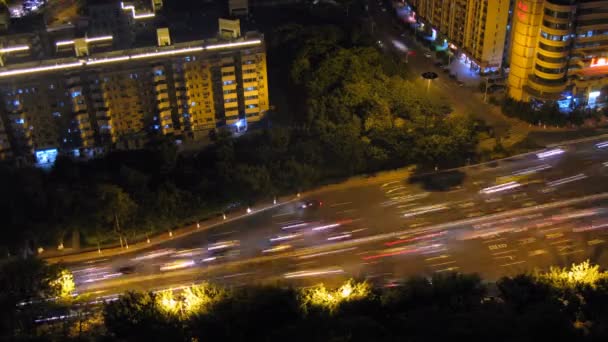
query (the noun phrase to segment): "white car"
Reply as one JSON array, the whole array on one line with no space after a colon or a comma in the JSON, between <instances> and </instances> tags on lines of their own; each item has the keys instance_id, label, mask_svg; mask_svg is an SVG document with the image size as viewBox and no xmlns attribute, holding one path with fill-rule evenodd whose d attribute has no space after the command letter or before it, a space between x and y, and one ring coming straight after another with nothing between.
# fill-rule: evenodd
<instances>
[{"instance_id":1,"label":"white car","mask_svg":"<svg viewBox=\"0 0 608 342\"><path fill-rule=\"evenodd\" d=\"M425 52L424 55L425 57L430 59L432 56L433 55L429 52Z\"/></svg>"}]
</instances>

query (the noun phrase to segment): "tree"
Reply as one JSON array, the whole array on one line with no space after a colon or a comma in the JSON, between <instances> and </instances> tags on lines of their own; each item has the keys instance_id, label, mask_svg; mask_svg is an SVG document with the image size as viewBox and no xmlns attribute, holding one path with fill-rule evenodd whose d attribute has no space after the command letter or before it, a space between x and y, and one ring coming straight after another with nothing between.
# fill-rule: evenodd
<instances>
[{"instance_id":1,"label":"tree","mask_svg":"<svg viewBox=\"0 0 608 342\"><path fill-rule=\"evenodd\" d=\"M100 184L97 189L97 197L99 202L99 206L96 212L99 218L99 222L106 227L114 227L114 231L122 242L123 237L129 228L129 224L133 222L137 209L137 205L130 197L130 196L119 187L115 185L107 184Z\"/></svg>"},{"instance_id":2,"label":"tree","mask_svg":"<svg viewBox=\"0 0 608 342\"><path fill-rule=\"evenodd\" d=\"M34 330L33 325L34 317L42 313L52 304L41 300L61 295L64 288L56 286L57 281L65 275L72 275L58 265L49 266L41 260L36 258L28 258L26 259L19 259L5 260L0 267L0 328L0 339L10 340L17 334L31 334ZM30 302L30 304L18 306L19 302Z\"/></svg>"},{"instance_id":3,"label":"tree","mask_svg":"<svg viewBox=\"0 0 608 342\"><path fill-rule=\"evenodd\" d=\"M107 331L111 337L128 341L186 341L183 332L177 318L164 313L159 305L155 294L149 293L128 292L116 300L105 305L104 310L104 320Z\"/></svg>"}]
</instances>

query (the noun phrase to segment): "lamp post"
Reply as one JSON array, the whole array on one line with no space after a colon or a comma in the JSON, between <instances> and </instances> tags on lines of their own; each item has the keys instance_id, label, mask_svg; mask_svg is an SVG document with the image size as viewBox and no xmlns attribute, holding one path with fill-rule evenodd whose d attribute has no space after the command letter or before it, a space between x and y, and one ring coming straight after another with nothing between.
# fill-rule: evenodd
<instances>
[{"instance_id":1,"label":"lamp post","mask_svg":"<svg viewBox=\"0 0 608 342\"><path fill-rule=\"evenodd\" d=\"M430 88L430 84L432 80L436 79L438 76L438 74L434 72L425 72L421 74L424 79L427 80L427 95L428 93ZM428 116L428 113L426 114L425 115L425 131L427 127Z\"/></svg>"},{"instance_id":2,"label":"lamp post","mask_svg":"<svg viewBox=\"0 0 608 342\"><path fill-rule=\"evenodd\" d=\"M487 103L487 97L488 87L489 77L486 76L485 79L486 83L485 81L484 97L484 103Z\"/></svg>"},{"instance_id":3,"label":"lamp post","mask_svg":"<svg viewBox=\"0 0 608 342\"><path fill-rule=\"evenodd\" d=\"M427 79L427 94L430 88L430 82L438 77L438 74L434 72L424 72L423 74L422 72L422 76L426 81Z\"/></svg>"}]
</instances>

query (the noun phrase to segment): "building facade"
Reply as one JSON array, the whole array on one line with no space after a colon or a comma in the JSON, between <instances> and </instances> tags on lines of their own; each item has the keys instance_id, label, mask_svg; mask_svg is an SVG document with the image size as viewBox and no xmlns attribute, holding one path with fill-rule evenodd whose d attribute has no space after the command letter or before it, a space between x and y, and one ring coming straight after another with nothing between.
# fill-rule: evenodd
<instances>
[{"instance_id":1,"label":"building facade","mask_svg":"<svg viewBox=\"0 0 608 342\"><path fill-rule=\"evenodd\" d=\"M265 48L263 36L255 32L226 36L219 35L211 39L179 42L172 38L168 28L159 28L150 45L123 49L125 40L110 34L98 36L71 37L65 40L65 35L46 35L44 40L51 51L41 59L33 44L41 45L37 40L7 41L0 49L0 56L4 62L0 69L0 160L15 158L27 163L52 163L58 154L65 154L80 157L92 157L113 149L139 149L154 135L163 135L182 140L207 138L212 129L223 127L239 131L260 120L269 107ZM144 21L151 17L147 12L140 13L121 2L116 13L126 13L133 18L138 14ZM96 25L95 33L104 34L104 25Z\"/></svg>"},{"instance_id":2,"label":"building facade","mask_svg":"<svg viewBox=\"0 0 608 342\"><path fill-rule=\"evenodd\" d=\"M605 102L608 83L608 1L575 0L539 0L533 1L517 0L513 20L513 31L510 72L508 79L508 93L512 98L523 101L538 100L559 100L561 105L570 107L582 105L593 107L600 102Z\"/></svg>"},{"instance_id":3,"label":"building facade","mask_svg":"<svg viewBox=\"0 0 608 342\"><path fill-rule=\"evenodd\" d=\"M473 62L474 68L482 72L494 71L501 68L504 54L505 42L508 37L509 28L508 23L510 4L510 0L411 0L407 2L413 7L417 19L426 24L425 28L434 40L438 33L446 38L446 47L449 40L450 46L465 54L468 59Z\"/></svg>"}]
</instances>

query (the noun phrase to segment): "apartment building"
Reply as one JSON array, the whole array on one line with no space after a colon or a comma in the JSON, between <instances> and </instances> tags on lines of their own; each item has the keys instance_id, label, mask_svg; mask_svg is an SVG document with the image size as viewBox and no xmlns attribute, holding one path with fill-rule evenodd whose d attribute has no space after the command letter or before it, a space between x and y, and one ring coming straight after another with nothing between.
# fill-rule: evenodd
<instances>
[{"instance_id":1,"label":"apartment building","mask_svg":"<svg viewBox=\"0 0 608 342\"><path fill-rule=\"evenodd\" d=\"M608 79L608 1L588 0L537 0L533 1L519 0L516 5L513 20L513 31L510 73L508 79L508 93L512 98L523 101L538 100L558 100L563 107L585 106L594 107L597 103L606 102Z\"/></svg>"},{"instance_id":2,"label":"apartment building","mask_svg":"<svg viewBox=\"0 0 608 342\"><path fill-rule=\"evenodd\" d=\"M15 45L5 45L0 52L23 54L22 59L11 56L0 69L0 159L17 158L25 162L52 163L58 154L67 154L77 157L92 157L112 149L127 149L140 148L153 135L167 135L181 140L207 138L210 130L220 127L242 130L249 124L259 121L269 108L265 48L263 36L255 32L221 37L192 41L174 42L167 27L156 30L156 44L128 49L118 49L113 45L113 41L125 42L110 35L77 37L66 40L55 40L49 43L54 48L53 55L42 59L32 58L27 54L32 51L26 41Z\"/></svg>"},{"instance_id":3,"label":"apartment building","mask_svg":"<svg viewBox=\"0 0 608 342\"><path fill-rule=\"evenodd\" d=\"M449 42L451 47L464 54L472 63L473 69L483 72L498 70L502 65L506 39L508 39L509 28L508 24L510 4L510 0L411 0L407 2L414 8L417 19L424 23L424 29L431 34L432 39L445 37L445 45Z\"/></svg>"}]
</instances>

